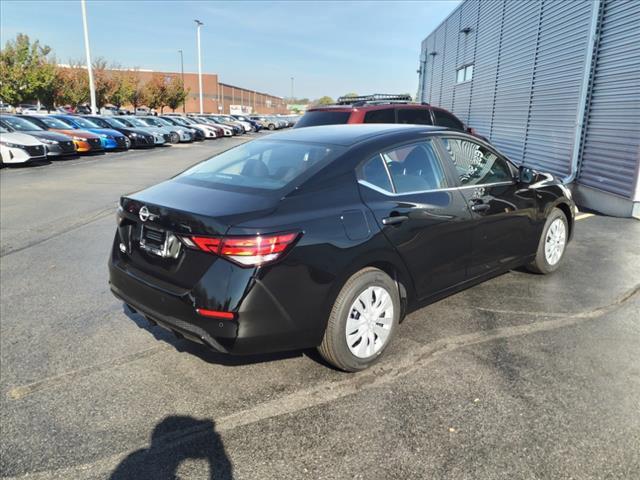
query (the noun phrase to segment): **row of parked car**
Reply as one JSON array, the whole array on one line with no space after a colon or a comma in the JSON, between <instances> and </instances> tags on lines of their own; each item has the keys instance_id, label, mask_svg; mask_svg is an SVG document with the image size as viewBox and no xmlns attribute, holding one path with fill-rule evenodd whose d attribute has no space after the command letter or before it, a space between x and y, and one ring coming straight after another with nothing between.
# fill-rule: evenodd
<instances>
[{"instance_id":1,"label":"row of parked car","mask_svg":"<svg viewBox=\"0 0 640 480\"><path fill-rule=\"evenodd\" d=\"M127 150L131 148L152 148L158 146L208 140L256 132L265 129L274 130L293 126L297 118L292 116L255 116L207 114L199 115L182 115L176 114L139 116L87 115L63 114L27 114L17 115L0 114L0 161L2 165L23 164L82 154Z\"/></svg>"}]
</instances>

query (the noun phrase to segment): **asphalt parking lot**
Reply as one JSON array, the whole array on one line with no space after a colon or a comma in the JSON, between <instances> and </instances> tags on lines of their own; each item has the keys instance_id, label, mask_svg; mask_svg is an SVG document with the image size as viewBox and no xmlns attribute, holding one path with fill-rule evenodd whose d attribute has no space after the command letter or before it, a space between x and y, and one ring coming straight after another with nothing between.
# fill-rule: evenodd
<instances>
[{"instance_id":1,"label":"asphalt parking lot","mask_svg":"<svg viewBox=\"0 0 640 480\"><path fill-rule=\"evenodd\" d=\"M243 358L224 357L175 337L129 312L108 291L106 262L115 227L115 204L120 195L154 183L244 139L225 139L215 142L77 159L36 168L4 169L0 174L1 229L0 278L1 473L3 478L116 479L214 478L219 479L347 479L640 478L640 221L587 215L579 220L562 269L549 277L514 271L415 312L405 320L384 359L372 369L353 375L326 368L312 351Z\"/></svg>"}]
</instances>

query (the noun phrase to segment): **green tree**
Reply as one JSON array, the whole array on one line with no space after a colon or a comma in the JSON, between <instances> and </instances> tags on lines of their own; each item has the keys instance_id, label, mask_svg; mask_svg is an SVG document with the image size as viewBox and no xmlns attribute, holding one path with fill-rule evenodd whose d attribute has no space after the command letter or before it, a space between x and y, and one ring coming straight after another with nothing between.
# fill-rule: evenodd
<instances>
[{"instance_id":1,"label":"green tree","mask_svg":"<svg viewBox=\"0 0 640 480\"><path fill-rule=\"evenodd\" d=\"M168 103L168 82L162 74L154 74L151 80L146 84L147 100L147 106L152 109L159 109L162 114L164 108Z\"/></svg>"},{"instance_id":2,"label":"green tree","mask_svg":"<svg viewBox=\"0 0 640 480\"><path fill-rule=\"evenodd\" d=\"M146 86L141 83L137 70L133 70L131 74L132 81L129 98L128 97L127 102L133 106L134 112L140 106L147 104L148 99L147 90Z\"/></svg>"},{"instance_id":3,"label":"green tree","mask_svg":"<svg viewBox=\"0 0 640 480\"><path fill-rule=\"evenodd\" d=\"M331 97L327 96L323 96L315 101L314 103L317 105L328 105L333 104L335 103L333 99Z\"/></svg>"},{"instance_id":4,"label":"green tree","mask_svg":"<svg viewBox=\"0 0 640 480\"><path fill-rule=\"evenodd\" d=\"M342 96L346 97L354 97L359 95L355 92L349 92L351 93L347 93Z\"/></svg>"},{"instance_id":5,"label":"green tree","mask_svg":"<svg viewBox=\"0 0 640 480\"><path fill-rule=\"evenodd\" d=\"M14 105L26 101L38 100L47 102L55 96L53 92L56 87L56 78L57 72L55 61L48 56L51 52L50 47L41 45L37 40L32 43L27 35L18 34L15 39L7 42L4 49L0 50L0 97L6 102Z\"/></svg>"},{"instance_id":6,"label":"green tree","mask_svg":"<svg viewBox=\"0 0 640 480\"><path fill-rule=\"evenodd\" d=\"M102 58L97 58L93 63L93 70L94 82L96 97L96 105L99 110L101 108L106 104L110 102L110 97L115 87L115 84L113 76L107 69L107 62Z\"/></svg>"},{"instance_id":7,"label":"green tree","mask_svg":"<svg viewBox=\"0 0 640 480\"><path fill-rule=\"evenodd\" d=\"M59 69L59 79L61 87L57 95L56 103L63 104L68 104L75 108L79 105L88 103L90 98L90 94L87 68L80 62L72 62L67 66Z\"/></svg>"},{"instance_id":8,"label":"green tree","mask_svg":"<svg viewBox=\"0 0 640 480\"><path fill-rule=\"evenodd\" d=\"M177 77L173 77L167 86L167 106L172 109L173 113L181 105L183 105L189 93L189 89L185 89L181 79Z\"/></svg>"},{"instance_id":9,"label":"green tree","mask_svg":"<svg viewBox=\"0 0 640 480\"><path fill-rule=\"evenodd\" d=\"M129 70L124 71L120 70L115 70L112 75L113 86L107 101L118 108L120 108L131 101L132 96L138 82L137 75L133 72Z\"/></svg>"}]
</instances>

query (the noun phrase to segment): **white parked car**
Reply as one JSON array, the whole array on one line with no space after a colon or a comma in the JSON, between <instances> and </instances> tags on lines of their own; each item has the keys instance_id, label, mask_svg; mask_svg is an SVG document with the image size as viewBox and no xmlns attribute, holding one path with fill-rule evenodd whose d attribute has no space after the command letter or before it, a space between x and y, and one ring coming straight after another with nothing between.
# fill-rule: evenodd
<instances>
[{"instance_id":1,"label":"white parked car","mask_svg":"<svg viewBox=\"0 0 640 480\"><path fill-rule=\"evenodd\" d=\"M239 124L243 127L245 132L248 133L253 131L253 126L248 122L239 120L229 115L217 115L220 117L230 123L235 124Z\"/></svg>"},{"instance_id":2,"label":"white parked car","mask_svg":"<svg viewBox=\"0 0 640 480\"><path fill-rule=\"evenodd\" d=\"M46 149L44 144L31 135L19 133L11 132L0 126L0 160L1 164L22 164L33 161L46 160Z\"/></svg>"}]
</instances>

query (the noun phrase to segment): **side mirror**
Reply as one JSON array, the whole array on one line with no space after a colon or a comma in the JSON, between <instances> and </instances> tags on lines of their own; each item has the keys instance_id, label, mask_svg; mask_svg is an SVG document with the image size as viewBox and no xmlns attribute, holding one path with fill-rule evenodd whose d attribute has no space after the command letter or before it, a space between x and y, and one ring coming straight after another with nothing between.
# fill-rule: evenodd
<instances>
[{"instance_id":1,"label":"side mirror","mask_svg":"<svg viewBox=\"0 0 640 480\"><path fill-rule=\"evenodd\" d=\"M533 183L535 175L533 170L531 168L523 166L519 167L518 179L520 183L525 184L529 184Z\"/></svg>"}]
</instances>

